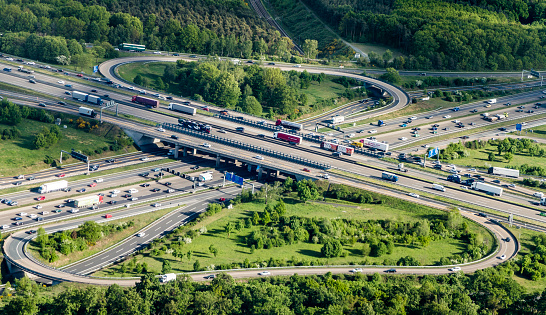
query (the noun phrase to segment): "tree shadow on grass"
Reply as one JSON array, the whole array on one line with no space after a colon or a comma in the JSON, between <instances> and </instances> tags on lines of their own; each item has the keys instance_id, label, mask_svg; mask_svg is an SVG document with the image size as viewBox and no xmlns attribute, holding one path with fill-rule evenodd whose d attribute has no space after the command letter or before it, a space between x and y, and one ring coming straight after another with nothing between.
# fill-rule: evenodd
<instances>
[{"instance_id":1,"label":"tree shadow on grass","mask_svg":"<svg viewBox=\"0 0 546 315\"><path fill-rule=\"evenodd\" d=\"M307 256L309 256L317 258L322 258L322 253L319 251L310 250L306 249L303 249L296 251L300 254Z\"/></svg>"}]
</instances>

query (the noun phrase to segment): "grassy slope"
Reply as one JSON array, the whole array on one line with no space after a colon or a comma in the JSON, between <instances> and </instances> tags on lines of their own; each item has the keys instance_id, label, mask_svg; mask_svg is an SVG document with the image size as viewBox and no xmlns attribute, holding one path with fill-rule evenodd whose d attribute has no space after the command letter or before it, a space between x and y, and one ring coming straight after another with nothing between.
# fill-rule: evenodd
<instances>
[{"instance_id":1,"label":"grassy slope","mask_svg":"<svg viewBox=\"0 0 546 315\"><path fill-rule=\"evenodd\" d=\"M539 157L531 157L526 153L516 153L510 163L502 156L497 155L498 151L496 146L488 146L484 149L472 150L468 150L471 156L458 159L453 161L459 165L466 165L474 167L489 167L493 166L502 167L506 167L507 165L514 166L525 164L540 166L546 167L546 159ZM491 162L488 160L488 156L491 151L495 154L495 160ZM545 145L539 145L542 147L546 147Z\"/></svg>"},{"instance_id":2,"label":"grassy slope","mask_svg":"<svg viewBox=\"0 0 546 315\"><path fill-rule=\"evenodd\" d=\"M19 139L13 140L0 140L0 176L9 176L34 172L50 167L42 161L47 155L58 159L60 156L60 149L68 151L73 148L77 150L86 149L98 149L110 145L110 143L102 137L94 135L90 133L70 127L66 129L62 128L63 138L56 144L48 148L39 150L34 150L32 144L35 134L39 133L43 127L50 128L51 124L44 123L31 120L24 120L16 127L21 131L22 135ZM100 156L112 155L128 152L112 152L108 151ZM10 126L0 125L0 129L5 129L10 128ZM70 159L66 162L71 164L74 160ZM98 155L92 158L99 157Z\"/></svg>"},{"instance_id":3,"label":"grassy slope","mask_svg":"<svg viewBox=\"0 0 546 315\"><path fill-rule=\"evenodd\" d=\"M523 136L535 138L539 138L546 139L546 125L536 126L538 127L529 128L533 130L533 133L528 133L522 132L521 136ZM519 133L514 132L510 134L513 134L519 137Z\"/></svg>"},{"instance_id":4,"label":"grassy slope","mask_svg":"<svg viewBox=\"0 0 546 315\"><path fill-rule=\"evenodd\" d=\"M225 209L217 215L208 218L194 227L198 230L205 225L208 232L194 239L191 244L186 245L181 249L184 253L192 249L193 255L190 261L186 257L181 260L168 254L156 257L146 255L137 255L134 259L138 262L146 262L153 272L160 272L163 259L169 259L174 272L192 271L195 260L199 260L201 266L215 265L233 262L240 263L248 258L250 262L262 260L267 260L271 257L278 259L295 259L319 260L321 264L347 264L353 262L358 264L363 263L366 258L368 263L376 263L380 264L387 258L398 260L401 257L412 256L418 259L423 264L433 264L443 257L463 252L466 245L457 240L433 241L426 249L419 246L396 246L393 254L380 257L364 257L359 254L362 244L348 245L343 248L349 252L349 256L345 258L341 257L329 259L322 258L320 252L321 244L301 243L268 249L256 250L254 254L250 254L250 248L243 244L244 239L256 228L244 229L240 232L234 232L229 239L223 227L227 224L252 215L253 211L263 211L264 203L250 203L237 206L232 209ZM288 208L287 215L295 215L305 217L323 217L332 219L345 217L362 220L377 219L389 219L406 222L435 217L444 213L433 209L429 211L416 213L413 209L403 211L379 205L357 205L357 207L348 207L309 203L304 204L287 199ZM122 276L119 272L119 266L114 266L96 274L100 276ZM487 242L493 241L488 233L484 233L482 227L470 225L473 231L481 230ZM216 258L207 250L212 243L220 251Z\"/></svg>"},{"instance_id":5,"label":"grassy slope","mask_svg":"<svg viewBox=\"0 0 546 315\"><path fill-rule=\"evenodd\" d=\"M519 239L521 246L520 254L529 253L534 246L534 242L532 242L532 237L536 235L542 234L542 232L538 232L526 229L509 228L514 235ZM521 277L517 275L512 276L512 278L521 285L525 288L528 293L540 291L546 289L546 278L543 278L537 281L533 281L526 278Z\"/></svg>"}]
</instances>

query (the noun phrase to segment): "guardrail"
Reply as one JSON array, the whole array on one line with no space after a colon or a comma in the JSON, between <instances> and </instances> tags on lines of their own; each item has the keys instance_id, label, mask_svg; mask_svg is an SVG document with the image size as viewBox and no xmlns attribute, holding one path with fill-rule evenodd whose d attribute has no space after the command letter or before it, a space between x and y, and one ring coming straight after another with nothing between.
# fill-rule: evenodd
<instances>
[{"instance_id":1,"label":"guardrail","mask_svg":"<svg viewBox=\"0 0 546 315\"><path fill-rule=\"evenodd\" d=\"M189 135L196 137L213 141L218 143L245 150L258 153L280 159L304 165L325 170L331 168L331 166L327 164L318 162L297 156L292 155L250 144L240 142L235 140L219 137L215 135L202 132L182 127L178 125L167 123L163 123L162 126L165 129Z\"/></svg>"}]
</instances>

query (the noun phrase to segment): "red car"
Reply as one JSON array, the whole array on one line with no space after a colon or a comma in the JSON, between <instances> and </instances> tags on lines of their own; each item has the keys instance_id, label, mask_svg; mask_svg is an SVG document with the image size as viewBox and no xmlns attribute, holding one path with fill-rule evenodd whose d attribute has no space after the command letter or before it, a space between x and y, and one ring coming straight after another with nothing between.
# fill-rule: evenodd
<instances>
[{"instance_id":1,"label":"red car","mask_svg":"<svg viewBox=\"0 0 546 315\"><path fill-rule=\"evenodd\" d=\"M221 202L224 202L226 200L223 196L222 198L219 198L220 203Z\"/></svg>"},{"instance_id":2,"label":"red car","mask_svg":"<svg viewBox=\"0 0 546 315\"><path fill-rule=\"evenodd\" d=\"M83 74L77 74L77 77L83 77Z\"/></svg>"},{"instance_id":3,"label":"red car","mask_svg":"<svg viewBox=\"0 0 546 315\"><path fill-rule=\"evenodd\" d=\"M67 175L64 173L62 173L56 176L60 177L64 177Z\"/></svg>"},{"instance_id":4,"label":"red car","mask_svg":"<svg viewBox=\"0 0 546 315\"><path fill-rule=\"evenodd\" d=\"M207 107L202 107L202 110L207 111L209 111L209 108Z\"/></svg>"},{"instance_id":5,"label":"red car","mask_svg":"<svg viewBox=\"0 0 546 315\"><path fill-rule=\"evenodd\" d=\"M97 183L94 182L90 184L89 187L93 187L97 186Z\"/></svg>"},{"instance_id":6,"label":"red car","mask_svg":"<svg viewBox=\"0 0 546 315\"><path fill-rule=\"evenodd\" d=\"M303 171L307 172L311 172L310 171L308 168L304 168Z\"/></svg>"},{"instance_id":7,"label":"red car","mask_svg":"<svg viewBox=\"0 0 546 315\"><path fill-rule=\"evenodd\" d=\"M112 218L112 215L111 214L107 214L103 217L108 218Z\"/></svg>"},{"instance_id":8,"label":"red car","mask_svg":"<svg viewBox=\"0 0 546 315\"><path fill-rule=\"evenodd\" d=\"M40 196L36 199L39 201L41 201L45 200L45 196Z\"/></svg>"}]
</instances>

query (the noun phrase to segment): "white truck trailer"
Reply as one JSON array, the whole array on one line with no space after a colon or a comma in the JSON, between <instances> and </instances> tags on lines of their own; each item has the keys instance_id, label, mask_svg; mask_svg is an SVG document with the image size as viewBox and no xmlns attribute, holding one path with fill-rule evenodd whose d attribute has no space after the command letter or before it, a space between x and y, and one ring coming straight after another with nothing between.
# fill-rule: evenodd
<instances>
[{"instance_id":1,"label":"white truck trailer","mask_svg":"<svg viewBox=\"0 0 546 315\"><path fill-rule=\"evenodd\" d=\"M497 103L497 99L490 99L487 103L489 104L493 104Z\"/></svg>"},{"instance_id":2,"label":"white truck trailer","mask_svg":"<svg viewBox=\"0 0 546 315\"><path fill-rule=\"evenodd\" d=\"M175 103L170 103L169 106L169 110L177 111L191 115L195 115L196 113L196 109L193 107L183 105Z\"/></svg>"},{"instance_id":3,"label":"white truck trailer","mask_svg":"<svg viewBox=\"0 0 546 315\"><path fill-rule=\"evenodd\" d=\"M497 175L501 175L505 176L518 178L519 176L519 170L503 168L499 167L491 167L488 169L488 173L490 174Z\"/></svg>"},{"instance_id":4,"label":"white truck trailer","mask_svg":"<svg viewBox=\"0 0 546 315\"><path fill-rule=\"evenodd\" d=\"M88 94L77 91L73 91L72 94L73 99L75 99L81 101L87 101Z\"/></svg>"},{"instance_id":5,"label":"white truck trailer","mask_svg":"<svg viewBox=\"0 0 546 315\"><path fill-rule=\"evenodd\" d=\"M50 192L62 190L68 187L68 182L65 180L60 180L62 181L51 182L53 183L48 183L44 184L39 187L39 193L43 194L44 193L48 193Z\"/></svg>"},{"instance_id":6,"label":"white truck trailer","mask_svg":"<svg viewBox=\"0 0 546 315\"><path fill-rule=\"evenodd\" d=\"M203 182L210 181L213 179L212 173L203 173L199 175L199 181Z\"/></svg>"},{"instance_id":7,"label":"white truck trailer","mask_svg":"<svg viewBox=\"0 0 546 315\"><path fill-rule=\"evenodd\" d=\"M331 117L331 123L336 124L338 124L344 122L344 116L338 115L336 115Z\"/></svg>"},{"instance_id":8,"label":"white truck trailer","mask_svg":"<svg viewBox=\"0 0 546 315\"><path fill-rule=\"evenodd\" d=\"M487 192L485 193L491 194L497 196L501 196L503 191L503 188L488 184L481 182L473 182L471 186L472 189Z\"/></svg>"},{"instance_id":9,"label":"white truck trailer","mask_svg":"<svg viewBox=\"0 0 546 315\"><path fill-rule=\"evenodd\" d=\"M160 280L161 283L165 283L171 281L176 280L176 274L172 273L167 274L161 275Z\"/></svg>"}]
</instances>

